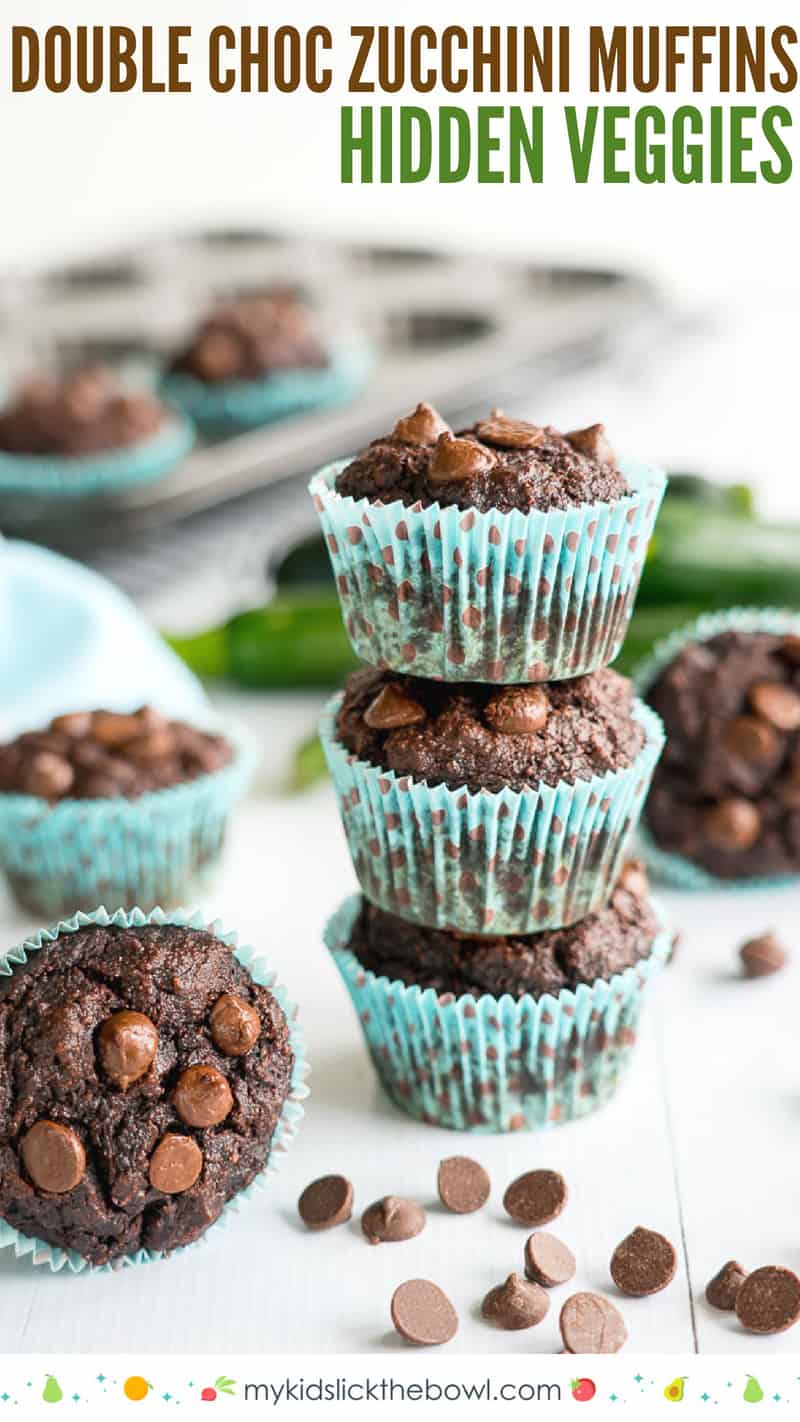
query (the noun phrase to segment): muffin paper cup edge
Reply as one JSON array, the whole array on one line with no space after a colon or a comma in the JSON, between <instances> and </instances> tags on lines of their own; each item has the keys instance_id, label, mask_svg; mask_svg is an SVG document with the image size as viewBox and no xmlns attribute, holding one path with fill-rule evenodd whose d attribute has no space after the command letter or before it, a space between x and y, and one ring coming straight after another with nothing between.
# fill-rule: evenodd
<instances>
[{"instance_id":1,"label":"muffin paper cup edge","mask_svg":"<svg viewBox=\"0 0 800 1422\"><path fill-rule=\"evenodd\" d=\"M101 907L91 913L81 913L32 935L0 958L0 976L12 976L15 967L27 961L29 954L57 940L62 934L74 932L93 924L140 927L146 924L173 924L207 931L232 948L237 958L257 983L269 989L283 1011L289 1030L290 1043L294 1057L290 1088L271 1141L267 1164L253 1182L224 1206L220 1216L199 1240L168 1253L143 1249L101 1266L92 1266L78 1254L25 1235L0 1219L0 1248L13 1247L17 1257L30 1256L33 1265L45 1264L53 1271L107 1273L179 1255L204 1243L212 1233L224 1229L240 1204L266 1185L268 1175L278 1168L278 1157L287 1151L304 1112L302 1103L310 1092L306 1081L310 1070L306 1059L304 1038L297 1021L297 1011L266 960L253 947L237 946L237 934L223 931L220 921L207 923L201 914L178 910L167 912L157 907L148 913L136 908L128 912L120 909L112 913Z\"/></svg>"},{"instance_id":2,"label":"muffin paper cup edge","mask_svg":"<svg viewBox=\"0 0 800 1422\"><path fill-rule=\"evenodd\" d=\"M133 445L86 456L63 457L40 455L16 455L0 450L0 492L18 497L79 497L102 493L111 493L155 480L165 475L191 451L195 438L194 424L187 416L171 411L164 427L149 438Z\"/></svg>"}]
</instances>

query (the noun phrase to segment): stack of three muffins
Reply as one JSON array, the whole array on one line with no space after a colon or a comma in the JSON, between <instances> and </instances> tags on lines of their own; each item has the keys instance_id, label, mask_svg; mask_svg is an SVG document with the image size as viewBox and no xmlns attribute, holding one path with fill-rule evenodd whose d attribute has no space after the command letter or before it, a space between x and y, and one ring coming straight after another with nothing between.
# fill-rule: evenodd
<instances>
[{"instance_id":1,"label":"stack of three muffins","mask_svg":"<svg viewBox=\"0 0 800 1422\"><path fill-rule=\"evenodd\" d=\"M664 738L659 720L608 666L622 644L665 481L660 470L617 462L599 425L565 435L496 413L458 436L424 403L354 461L325 468L312 481L351 640L370 668L355 673L323 714L322 737L340 800L345 831L364 897L347 900L328 925L327 940L358 1012L376 1069L393 1100L418 1119L455 1128L496 1131L535 1127L584 1115L611 1096L634 1043L644 987L669 954L669 938L650 902L642 866L625 862L625 843L638 818Z\"/></svg>"}]
</instances>

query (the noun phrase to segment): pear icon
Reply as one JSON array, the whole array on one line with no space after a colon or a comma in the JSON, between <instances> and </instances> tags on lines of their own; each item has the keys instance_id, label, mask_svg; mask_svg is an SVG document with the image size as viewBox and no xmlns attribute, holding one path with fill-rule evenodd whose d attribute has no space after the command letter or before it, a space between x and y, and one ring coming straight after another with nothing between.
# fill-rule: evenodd
<instances>
[{"instance_id":1,"label":"pear icon","mask_svg":"<svg viewBox=\"0 0 800 1422\"><path fill-rule=\"evenodd\" d=\"M758 1403L762 1401L764 1397L764 1393L757 1379L753 1375L748 1375L748 1380L743 1395L743 1399L749 1403Z\"/></svg>"},{"instance_id":2,"label":"pear icon","mask_svg":"<svg viewBox=\"0 0 800 1422\"><path fill-rule=\"evenodd\" d=\"M63 1392L56 1378L52 1375L47 1375L47 1379L45 1385L42 1395L43 1402L51 1403L59 1403L63 1398Z\"/></svg>"},{"instance_id":3,"label":"pear icon","mask_svg":"<svg viewBox=\"0 0 800 1422\"><path fill-rule=\"evenodd\" d=\"M677 1377L664 1388L664 1395L667 1400L673 1402L681 1402L684 1398L684 1385L686 1377Z\"/></svg>"}]
</instances>

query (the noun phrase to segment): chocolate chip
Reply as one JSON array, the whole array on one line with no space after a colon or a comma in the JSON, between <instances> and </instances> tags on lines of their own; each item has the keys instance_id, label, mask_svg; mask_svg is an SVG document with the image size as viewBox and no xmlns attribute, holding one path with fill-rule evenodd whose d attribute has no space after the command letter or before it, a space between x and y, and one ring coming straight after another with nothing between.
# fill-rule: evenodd
<instances>
[{"instance_id":1,"label":"chocolate chip","mask_svg":"<svg viewBox=\"0 0 800 1422\"><path fill-rule=\"evenodd\" d=\"M800 729L800 692L782 683L763 681L751 686L749 695L751 704L758 715L782 732L792 732Z\"/></svg>"},{"instance_id":2,"label":"chocolate chip","mask_svg":"<svg viewBox=\"0 0 800 1422\"><path fill-rule=\"evenodd\" d=\"M63 713L50 721L50 729L76 739L84 737L90 733L91 725L91 713L87 712Z\"/></svg>"},{"instance_id":3,"label":"chocolate chip","mask_svg":"<svg viewBox=\"0 0 800 1422\"><path fill-rule=\"evenodd\" d=\"M153 1022L144 1014L129 1010L123 1010L114 1014L102 1023L97 1033L97 1047L101 1065L107 1076L124 1090L147 1072L155 1057L158 1046L158 1032Z\"/></svg>"},{"instance_id":4,"label":"chocolate chip","mask_svg":"<svg viewBox=\"0 0 800 1422\"><path fill-rule=\"evenodd\" d=\"M364 722L372 729L389 730L422 722L426 717L426 712L422 705L402 689L399 684L389 682L383 687L364 713Z\"/></svg>"},{"instance_id":5,"label":"chocolate chip","mask_svg":"<svg viewBox=\"0 0 800 1422\"><path fill-rule=\"evenodd\" d=\"M428 472L428 477L431 483L442 483L459 482L472 476L488 471L496 462L496 457L491 451L474 440L445 433L440 436L437 442Z\"/></svg>"},{"instance_id":6,"label":"chocolate chip","mask_svg":"<svg viewBox=\"0 0 800 1422\"><path fill-rule=\"evenodd\" d=\"M96 711L91 718L92 734L95 740L105 747L118 747L136 738L141 733L141 725L136 716L100 711Z\"/></svg>"},{"instance_id":7,"label":"chocolate chip","mask_svg":"<svg viewBox=\"0 0 800 1422\"><path fill-rule=\"evenodd\" d=\"M239 368L241 358L240 341L234 333L222 328L209 330L197 340L192 355L192 360L197 373L201 379L211 381L220 381L233 376Z\"/></svg>"},{"instance_id":8,"label":"chocolate chip","mask_svg":"<svg viewBox=\"0 0 800 1422\"><path fill-rule=\"evenodd\" d=\"M771 1334L786 1331L800 1319L800 1279L792 1270L777 1266L767 1266L758 1269L748 1275L741 1284L736 1298L735 1309L738 1320L747 1330L760 1334Z\"/></svg>"},{"instance_id":9,"label":"chocolate chip","mask_svg":"<svg viewBox=\"0 0 800 1422\"><path fill-rule=\"evenodd\" d=\"M560 1173L545 1169L538 1169L523 1174L509 1185L503 1199L504 1208L516 1222L533 1227L544 1225L559 1215L567 1202L567 1186Z\"/></svg>"},{"instance_id":10,"label":"chocolate chip","mask_svg":"<svg viewBox=\"0 0 800 1422\"><path fill-rule=\"evenodd\" d=\"M71 1191L82 1180L86 1167L86 1157L82 1142L71 1128L47 1119L43 1119L36 1122L21 1140L20 1151L27 1172L36 1187L49 1193L62 1194Z\"/></svg>"},{"instance_id":11,"label":"chocolate chip","mask_svg":"<svg viewBox=\"0 0 800 1422\"><path fill-rule=\"evenodd\" d=\"M162 758L172 755L176 749L175 738L169 726L160 726L144 733L125 743L125 755L138 764L147 765Z\"/></svg>"},{"instance_id":12,"label":"chocolate chip","mask_svg":"<svg viewBox=\"0 0 800 1422\"><path fill-rule=\"evenodd\" d=\"M479 438L489 444L506 449L530 449L541 445L546 438L544 429L534 424L521 420L512 419L504 415L502 411L495 410L490 418L479 423L476 427L476 432Z\"/></svg>"},{"instance_id":13,"label":"chocolate chip","mask_svg":"<svg viewBox=\"0 0 800 1422\"><path fill-rule=\"evenodd\" d=\"M197 1128L206 1128L220 1124L233 1110L234 1100L227 1078L216 1068L205 1064L195 1064L183 1071L177 1082L174 1093L175 1109L185 1124Z\"/></svg>"},{"instance_id":14,"label":"chocolate chip","mask_svg":"<svg viewBox=\"0 0 800 1422\"><path fill-rule=\"evenodd\" d=\"M394 1293L391 1302L391 1318L396 1331L409 1343L421 1346L437 1346L450 1341L458 1331L458 1316L451 1302L438 1286L428 1280L414 1279L401 1284Z\"/></svg>"},{"instance_id":15,"label":"chocolate chip","mask_svg":"<svg viewBox=\"0 0 800 1422\"><path fill-rule=\"evenodd\" d=\"M767 932L745 942L740 949L740 957L745 976L752 978L767 976L779 971L786 965L788 955L785 949L773 932Z\"/></svg>"},{"instance_id":16,"label":"chocolate chip","mask_svg":"<svg viewBox=\"0 0 800 1422\"><path fill-rule=\"evenodd\" d=\"M149 1168L149 1179L152 1187L166 1194L182 1193L191 1188L200 1176L203 1166L203 1153L194 1138L173 1133L168 1133L162 1137L151 1158Z\"/></svg>"},{"instance_id":17,"label":"chocolate chip","mask_svg":"<svg viewBox=\"0 0 800 1422\"><path fill-rule=\"evenodd\" d=\"M425 1210L414 1201L398 1197L388 1196L371 1204L363 1213L361 1221L362 1231L370 1244L378 1244L382 1242L402 1242L414 1237L422 1231L426 1222Z\"/></svg>"},{"instance_id":18,"label":"chocolate chip","mask_svg":"<svg viewBox=\"0 0 800 1422\"><path fill-rule=\"evenodd\" d=\"M628 1333L623 1318L611 1301L600 1295L582 1291L568 1298L563 1305L559 1320L560 1331L566 1352L574 1354L611 1354L619 1352L627 1341Z\"/></svg>"},{"instance_id":19,"label":"chocolate chip","mask_svg":"<svg viewBox=\"0 0 800 1422\"><path fill-rule=\"evenodd\" d=\"M522 1330L539 1324L549 1311L549 1297L538 1284L524 1281L515 1273L511 1273L504 1282L489 1291L482 1302L481 1316L506 1330Z\"/></svg>"},{"instance_id":20,"label":"chocolate chip","mask_svg":"<svg viewBox=\"0 0 800 1422\"><path fill-rule=\"evenodd\" d=\"M747 851L755 844L761 832L761 818L757 809L751 802L738 797L729 797L706 811L703 822L707 839L718 849L731 853Z\"/></svg>"},{"instance_id":21,"label":"chocolate chip","mask_svg":"<svg viewBox=\"0 0 800 1422\"><path fill-rule=\"evenodd\" d=\"M768 764L781 753L781 741L774 728L766 721L755 716L739 715L731 721L725 731L724 740L727 749L747 762L758 764Z\"/></svg>"},{"instance_id":22,"label":"chocolate chip","mask_svg":"<svg viewBox=\"0 0 800 1422\"><path fill-rule=\"evenodd\" d=\"M577 1267L575 1258L571 1251L560 1239L549 1233L542 1231L537 1231L530 1236L525 1245L525 1272L527 1278L545 1287L555 1287L566 1282L574 1276Z\"/></svg>"},{"instance_id":23,"label":"chocolate chip","mask_svg":"<svg viewBox=\"0 0 800 1422\"><path fill-rule=\"evenodd\" d=\"M777 790L778 796L782 804L788 808L800 810L800 766L790 769L784 780L778 781Z\"/></svg>"},{"instance_id":24,"label":"chocolate chip","mask_svg":"<svg viewBox=\"0 0 800 1422\"><path fill-rule=\"evenodd\" d=\"M742 1284L747 1276L747 1272L737 1261L729 1260L709 1282L705 1292L706 1298L710 1305L719 1310L728 1311L734 1310L738 1294Z\"/></svg>"},{"instance_id":25,"label":"chocolate chip","mask_svg":"<svg viewBox=\"0 0 800 1422\"><path fill-rule=\"evenodd\" d=\"M676 1271L677 1258L674 1247L662 1234L638 1226L618 1245L612 1256L610 1270L613 1281L622 1292L635 1297L647 1296L661 1291L673 1280Z\"/></svg>"},{"instance_id":26,"label":"chocolate chip","mask_svg":"<svg viewBox=\"0 0 800 1422\"><path fill-rule=\"evenodd\" d=\"M800 634L788 634L782 638L781 647L781 651L785 658L794 666L800 666Z\"/></svg>"},{"instance_id":27,"label":"chocolate chip","mask_svg":"<svg viewBox=\"0 0 800 1422\"><path fill-rule=\"evenodd\" d=\"M47 799L59 798L67 794L74 781L74 772L68 761L61 756L42 749L34 754L27 765L23 766L20 777L21 788L25 794Z\"/></svg>"},{"instance_id":28,"label":"chocolate chip","mask_svg":"<svg viewBox=\"0 0 800 1422\"><path fill-rule=\"evenodd\" d=\"M223 994L215 1003L211 1011L209 1021L212 1041L224 1055L237 1057L246 1055L256 1043L261 1033L261 1022L258 1012L251 1004L234 994Z\"/></svg>"},{"instance_id":29,"label":"chocolate chip","mask_svg":"<svg viewBox=\"0 0 800 1422\"><path fill-rule=\"evenodd\" d=\"M491 697L485 708L485 717L489 725L500 734L533 734L543 729L550 713L550 702L545 691L537 686L512 686L505 688Z\"/></svg>"},{"instance_id":30,"label":"chocolate chip","mask_svg":"<svg viewBox=\"0 0 800 1422\"><path fill-rule=\"evenodd\" d=\"M595 424L580 430L573 430L565 435L566 440L578 452L591 457L602 463L616 464L616 457L614 451L605 435L605 426L601 424Z\"/></svg>"},{"instance_id":31,"label":"chocolate chip","mask_svg":"<svg viewBox=\"0 0 800 1422\"><path fill-rule=\"evenodd\" d=\"M353 1188L351 1182L341 1175L332 1174L319 1178L308 1185L302 1193L298 1202L298 1211L303 1222L311 1231L322 1231L348 1221L351 1217L353 1202Z\"/></svg>"},{"instance_id":32,"label":"chocolate chip","mask_svg":"<svg viewBox=\"0 0 800 1422\"><path fill-rule=\"evenodd\" d=\"M479 1210L488 1200L491 1186L487 1172L479 1163L465 1156L452 1156L441 1161L438 1169L437 1186L440 1200L447 1209L458 1214L468 1214Z\"/></svg>"},{"instance_id":33,"label":"chocolate chip","mask_svg":"<svg viewBox=\"0 0 800 1422\"><path fill-rule=\"evenodd\" d=\"M644 862L636 857L625 861L618 880L618 886L625 890L636 898L643 899L649 895L649 880Z\"/></svg>"},{"instance_id":34,"label":"chocolate chip","mask_svg":"<svg viewBox=\"0 0 800 1422\"><path fill-rule=\"evenodd\" d=\"M392 438L413 445L434 445L441 434L451 432L447 423L431 405L421 401L413 413L399 419L392 430Z\"/></svg>"}]
</instances>

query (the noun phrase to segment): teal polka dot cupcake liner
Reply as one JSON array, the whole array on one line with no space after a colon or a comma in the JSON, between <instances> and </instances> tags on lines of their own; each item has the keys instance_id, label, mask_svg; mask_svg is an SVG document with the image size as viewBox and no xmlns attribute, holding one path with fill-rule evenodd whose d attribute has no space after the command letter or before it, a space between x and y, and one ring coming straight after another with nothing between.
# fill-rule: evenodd
<instances>
[{"instance_id":1,"label":"teal polka dot cupcake liner","mask_svg":"<svg viewBox=\"0 0 800 1422\"><path fill-rule=\"evenodd\" d=\"M256 427L298 413L345 403L356 395L365 383L372 365L372 357L366 345L354 344L333 351L328 365L317 369L303 369L275 372L254 381L205 382L182 372L171 372L162 377L161 388L164 398L187 414L198 426L209 431L227 432Z\"/></svg>"},{"instance_id":2,"label":"teal polka dot cupcake liner","mask_svg":"<svg viewBox=\"0 0 800 1422\"><path fill-rule=\"evenodd\" d=\"M321 740L335 785L349 850L364 894L382 909L430 927L447 927L474 934L528 933L572 923L600 909L607 901L622 868L629 838L638 819L664 739L660 718L640 701L634 703L633 716L645 731L645 744L630 767L570 784L542 785L523 791L477 792L430 785L359 760L339 741L336 728L341 693L326 706L320 725Z\"/></svg>"},{"instance_id":3,"label":"teal polka dot cupcake liner","mask_svg":"<svg viewBox=\"0 0 800 1422\"><path fill-rule=\"evenodd\" d=\"M648 692L679 653L690 645L708 640L725 631L765 632L775 635L800 634L800 612L790 609L764 608L733 608L703 615L658 643L650 654L632 671L632 679L640 695L646 700ZM663 849L656 843L646 824L642 822L637 829L637 840L640 850L655 878L673 888L697 892L720 890L731 892L747 892L797 887L799 875L758 876L738 879L720 878L683 856Z\"/></svg>"},{"instance_id":4,"label":"teal polka dot cupcake liner","mask_svg":"<svg viewBox=\"0 0 800 1422\"><path fill-rule=\"evenodd\" d=\"M129 907L137 904L170 906L184 901L194 882L212 871L221 857L229 815L250 784L259 758L254 740L243 728L224 729L234 752L232 760L220 770L185 783L130 799L63 800L53 805L41 798L18 794L0 794L0 863L14 896L25 910L51 921L107 901Z\"/></svg>"},{"instance_id":5,"label":"teal polka dot cupcake liner","mask_svg":"<svg viewBox=\"0 0 800 1422\"><path fill-rule=\"evenodd\" d=\"M87 456L68 456L18 455L0 451L0 494L34 498L58 498L71 499L106 493L111 494L162 478L188 455L194 445L195 433L193 422L184 416L171 413L162 428L151 437L133 445Z\"/></svg>"},{"instance_id":6,"label":"teal polka dot cupcake liner","mask_svg":"<svg viewBox=\"0 0 800 1422\"><path fill-rule=\"evenodd\" d=\"M69 1274L114 1272L186 1253L228 1227L241 1207L268 1184L269 1178L290 1146L304 1112L303 1103L309 1093L306 1079L309 1073L303 1035L297 1021L297 1011L266 961L253 947L239 946L236 933L224 932L219 921L207 923L199 913L189 914L184 911L166 912L159 907L146 914L139 907L126 912L121 909L111 914L101 907L90 913L80 913L30 937L0 958L0 978L10 976L35 953L63 936L93 924L124 928L155 924L175 924L208 932L230 947L256 983L269 989L285 1016L289 1029L289 1040L294 1059L289 1091L271 1141L267 1165L250 1185L225 1205L219 1217L200 1240L171 1252L143 1249L101 1266L93 1266L77 1253L23 1234L0 1219L0 1248L12 1248L17 1258L27 1257L35 1265L44 1265L55 1273L63 1271Z\"/></svg>"},{"instance_id":7,"label":"teal polka dot cupcake liner","mask_svg":"<svg viewBox=\"0 0 800 1422\"><path fill-rule=\"evenodd\" d=\"M589 1115L613 1097L634 1053L645 993L669 957L671 936L662 913L657 910L661 927L648 958L614 977L538 999L444 994L380 977L364 969L347 946L362 901L356 896L344 902L328 923L324 937L352 1001L377 1075L390 1098L402 1111L428 1124L479 1134L541 1129Z\"/></svg>"},{"instance_id":8,"label":"teal polka dot cupcake liner","mask_svg":"<svg viewBox=\"0 0 800 1422\"><path fill-rule=\"evenodd\" d=\"M317 472L309 486L327 544L349 636L355 653L370 664L448 681L476 681L505 684L568 679L609 664L621 649L637 592L646 551L666 485L665 473L649 466L624 461L620 467L633 493L611 504L602 502L546 512L483 512L452 507L388 504L338 495L334 483L348 461L340 461Z\"/></svg>"}]
</instances>

